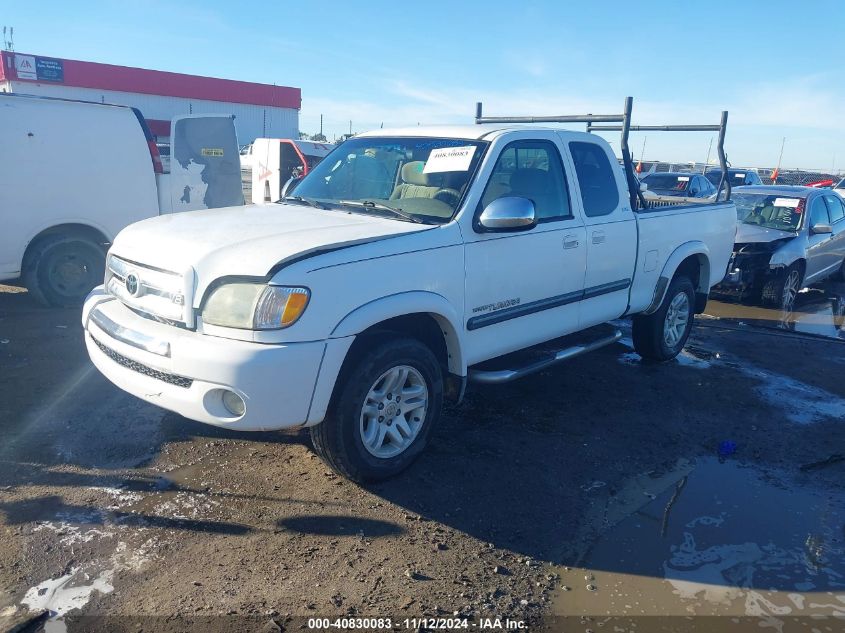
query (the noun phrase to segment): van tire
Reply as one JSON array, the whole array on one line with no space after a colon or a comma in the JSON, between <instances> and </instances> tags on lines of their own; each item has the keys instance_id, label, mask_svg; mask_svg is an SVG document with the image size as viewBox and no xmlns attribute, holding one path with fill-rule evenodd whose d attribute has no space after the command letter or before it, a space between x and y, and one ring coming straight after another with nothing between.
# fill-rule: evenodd
<instances>
[{"instance_id":1,"label":"van tire","mask_svg":"<svg viewBox=\"0 0 845 633\"><path fill-rule=\"evenodd\" d=\"M433 352L424 344L413 338L395 336L367 348L342 370L331 405L324 421L309 429L315 451L335 472L357 483L375 482L393 477L410 466L424 450L441 414L443 398L443 371ZM400 387L394 388L399 393L423 393L425 397L425 412L414 426L414 409L383 421L367 415L366 411L378 405L378 411L405 411L395 404L397 394L385 393L383 399L375 401L372 397L380 385L383 391L390 391L387 381L393 371L404 367L410 371ZM415 429L411 436L406 432L401 433L402 442L407 441L407 447L394 456L378 456L365 446L365 430L372 428L390 433L399 433L400 425L390 430L385 428L401 418L410 420L402 425L402 429ZM388 440L381 446L389 452L393 440L381 433ZM404 407L408 407L412 400L407 397ZM420 403L417 395L412 404ZM394 450L398 450L401 444L396 443Z\"/></svg>"},{"instance_id":2,"label":"van tire","mask_svg":"<svg viewBox=\"0 0 845 633\"><path fill-rule=\"evenodd\" d=\"M45 237L32 245L27 254L23 281L32 297L41 305L55 307L65 307L79 305L93 288L102 283L104 277L105 261L105 252L102 245L86 237L77 235L52 235Z\"/></svg>"},{"instance_id":3,"label":"van tire","mask_svg":"<svg viewBox=\"0 0 845 633\"><path fill-rule=\"evenodd\" d=\"M652 361L663 362L673 359L679 354L687 342L693 323L695 307L695 289L690 279L685 276L678 276L673 279L668 288L661 304L657 311L649 315L638 315L633 318L632 337L635 351L644 359ZM675 325L672 331L677 332L671 342L667 341L667 318Z\"/></svg>"}]
</instances>

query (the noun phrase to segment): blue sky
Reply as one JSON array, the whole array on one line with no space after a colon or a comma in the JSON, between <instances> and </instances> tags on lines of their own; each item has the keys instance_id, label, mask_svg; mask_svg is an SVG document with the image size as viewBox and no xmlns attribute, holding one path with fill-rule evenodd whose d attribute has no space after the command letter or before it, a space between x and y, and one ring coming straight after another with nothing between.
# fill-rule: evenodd
<instances>
[{"instance_id":1,"label":"blue sky","mask_svg":"<svg viewBox=\"0 0 845 633\"><path fill-rule=\"evenodd\" d=\"M722 108L731 111L726 148L734 165L775 165L783 137L787 137L783 166L845 170L845 43L842 0L741 2L714 0L698 5L679 2L486 2L356 2L342 1L257 3L205 1L123 3L42 1L5 3L0 22L15 27L16 49L22 52L301 87L303 94L300 128L315 133L322 112L328 137L348 131L350 118L355 131L384 126L471 122L475 101L482 100L488 114L618 113L625 95L634 95L634 123L716 123ZM705 160L710 134L650 134L645 145L645 159ZM635 158L641 155L643 134L631 135Z\"/></svg>"}]
</instances>

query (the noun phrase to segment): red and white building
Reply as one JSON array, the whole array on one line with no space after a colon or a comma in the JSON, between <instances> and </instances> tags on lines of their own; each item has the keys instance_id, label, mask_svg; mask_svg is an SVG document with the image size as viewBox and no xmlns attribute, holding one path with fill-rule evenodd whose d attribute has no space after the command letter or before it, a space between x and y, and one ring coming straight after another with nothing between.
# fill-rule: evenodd
<instances>
[{"instance_id":1,"label":"red and white building","mask_svg":"<svg viewBox=\"0 0 845 633\"><path fill-rule=\"evenodd\" d=\"M234 114L239 143L245 144L259 137L298 138L301 90L297 88L206 77L123 66L55 58L0 50L0 92L28 94L133 106L141 111L159 141L168 142L170 121L174 116L188 114Z\"/></svg>"}]
</instances>

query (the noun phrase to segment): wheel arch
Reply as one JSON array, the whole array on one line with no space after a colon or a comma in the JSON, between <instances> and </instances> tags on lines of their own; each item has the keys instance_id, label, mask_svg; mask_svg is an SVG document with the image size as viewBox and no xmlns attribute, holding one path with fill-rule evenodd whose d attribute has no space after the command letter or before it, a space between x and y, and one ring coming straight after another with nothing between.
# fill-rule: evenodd
<instances>
[{"instance_id":1,"label":"wheel arch","mask_svg":"<svg viewBox=\"0 0 845 633\"><path fill-rule=\"evenodd\" d=\"M75 236L88 238L104 247L112 241L101 228L88 224L76 222L70 222L61 224L53 225L43 229L31 237L26 244L21 261L21 270L23 274L31 263L30 259L38 246L44 239L55 236L66 236L70 237Z\"/></svg>"},{"instance_id":2,"label":"wheel arch","mask_svg":"<svg viewBox=\"0 0 845 633\"><path fill-rule=\"evenodd\" d=\"M652 302L642 314L652 314L657 311L662 303L671 281L679 274L684 274L692 280L696 295L696 313L702 312L708 298L711 285L711 277L710 250L704 242L693 240L685 243L676 248L667 260L659 277Z\"/></svg>"},{"instance_id":3,"label":"wheel arch","mask_svg":"<svg viewBox=\"0 0 845 633\"><path fill-rule=\"evenodd\" d=\"M466 376L466 363L457 325L459 321L457 312L445 297L435 293L420 291L413 291L393 295L375 300L357 308L346 315L335 327L330 336L334 338L357 336L380 329L406 334L430 344L449 372L461 376Z\"/></svg>"},{"instance_id":4,"label":"wheel arch","mask_svg":"<svg viewBox=\"0 0 845 633\"><path fill-rule=\"evenodd\" d=\"M349 312L334 328L329 338L311 404L306 426L312 426L322 422L346 370L350 367L361 350L366 349L366 339L385 331L416 338L429 346L447 371L445 386L447 398L458 402L462 397L467 375L466 362L457 328L457 312L443 296L431 292L413 291L381 298L363 305Z\"/></svg>"}]
</instances>

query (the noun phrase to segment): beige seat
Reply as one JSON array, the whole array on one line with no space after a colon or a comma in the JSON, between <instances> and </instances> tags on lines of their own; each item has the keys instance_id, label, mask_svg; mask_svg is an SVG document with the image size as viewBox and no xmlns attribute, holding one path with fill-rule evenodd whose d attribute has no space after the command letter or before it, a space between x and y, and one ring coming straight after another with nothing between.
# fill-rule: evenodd
<instances>
[{"instance_id":1,"label":"beige seat","mask_svg":"<svg viewBox=\"0 0 845 633\"><path fill-rule=\"evenodd\" d=\"M395 188L390 197L391 200L408 198L432 198L442 188L434 185L430 174L423 173L425 161L411 161L402 166L401 173L401 182Z\"/></svg>"}]
</instances>

